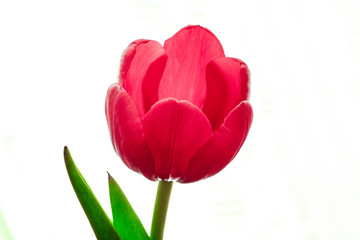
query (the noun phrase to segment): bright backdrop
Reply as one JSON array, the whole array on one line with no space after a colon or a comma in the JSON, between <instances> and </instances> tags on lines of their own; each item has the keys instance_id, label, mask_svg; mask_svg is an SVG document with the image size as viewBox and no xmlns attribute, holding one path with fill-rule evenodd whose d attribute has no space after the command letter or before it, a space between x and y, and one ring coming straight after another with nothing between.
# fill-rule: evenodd
<instances>
[{"instance_id":1,"label":"bright backdrop","mask_svg":"<svg viewBox=\"0 0 360 240\"><path fill-rule=\"evenodd\" d=\"M110 172L122 187L149 232L157 184L127 169L113 151L104 114L104 102L107 89L116 79L121 53L131 41L141 38L154 39L162 43L187 24L199 24L210 29L222 42L226 55L244 60L248 65L252 74L251 104L254 110L254 121L247 140L236 159L220 174L207 180L188 185L174 184L165 231L165 240L196 239L293 240L360 240L360 118L359 113L360 95L360 6L358 0L333 0L329 1L309 0L295 1L279 0L165 1L134 0L130 1L39 1L4 0L0 5L0 240L95 239L90 226L76 198L66 173L62 155L64 145L68 145L75 161L107 212L111 214L108 194L106 170Z\"/></svg>"}]
</instances>

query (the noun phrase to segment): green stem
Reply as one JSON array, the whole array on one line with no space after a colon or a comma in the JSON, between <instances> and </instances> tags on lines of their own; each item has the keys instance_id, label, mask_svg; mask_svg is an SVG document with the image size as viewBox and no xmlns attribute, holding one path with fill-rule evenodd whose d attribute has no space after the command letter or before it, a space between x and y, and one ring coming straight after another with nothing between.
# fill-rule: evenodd
<instances>
[{"instance_id":1,"label":"green stem","mask_svg":"<svg viewBox=\"0 0 360 240\"><path fill-rule=\"evenodd\" d=\"M163 236L166 218L167 211L173 182L171 180L170 182L164 181L159 181L158 186L157 192L154 209L151 229L150 238L152 240L162 240Z\"/></svg>"}]
</instances>

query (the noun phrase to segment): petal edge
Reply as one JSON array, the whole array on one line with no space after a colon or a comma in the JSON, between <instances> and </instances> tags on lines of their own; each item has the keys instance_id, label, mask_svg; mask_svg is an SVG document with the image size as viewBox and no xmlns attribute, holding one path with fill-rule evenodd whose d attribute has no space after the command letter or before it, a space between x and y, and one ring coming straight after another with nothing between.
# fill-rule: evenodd
<instances>
[{"instance_id":1,"label":"petal edge","mask_svg":"<svg viewBox=\"0 0 360 240\"><path fill-rule=\"evenodd\" d=\"M121 63L119 77L119 82L130 96L135 104L141 116L145 114L143 93L148 90L143 88L144 78L150 73L152 78L157 78L153 81L160 81L166 62L158 60L166 58L166 54L164 49L161 44L156 41L141 39L132 42L124 52ZM149 94L151 96L155 94L157 97L159 83L157 83L156 89L150 87L150 90L156 90ZM153 74L154 70L156 74Z\"/></svg>"},{"instance_id":2,"label":"petal edge","mask_svg":"<svg viewBox=\"0 0 360 240\"><path fill-rule=\"evenodd\" d=\"M247 65L242 61L238 59L226 57L221 58L216 58L207 65L206 72L206 97L203 108L203 111L210 121L215 132L223 123L225 118L233 108L237 106L241 102L248 99L250 77Z\"/></svg>"},{"instance_id":3,"label":"petal edge","mask_svg":"<svg viewBox=\"0 0 360 240\"><path fill-rule=\"evenodd\" d=\"M175 98L179 100L187 100L200 108L203 106L205 97L206 89L205 71L207 63L215 58L224 57L224 51L221 44L214 34L207 29L200 26L187 26L179 31L172 37L165 41L164 48L168 56L168 61L159 88L159 99L170 98Z\"/></svg>"},{"instance_id":4,"label":"petal edge","mask_svg":"<svg viewBox=\"0 0 360 240\"><path fill-rule=\"evenodd\" d=\"M163 180L172 180L180 178L184 176L188 163L191 157L204 142L211 136L212 132L210 123L200 109L187 101L179 101L175 99L169 98L161 100L155 104L145 116L143 120L146 141L154 156L156 178Z\"/></svg>"},{"instance_id":5,"label":"petal edge","mask_svg":"<svg viewBox=\"0 0 360 240\"><path fill-rule=\"evenodd\" d=\"M239 151L246 138L252 122L253 116L251 105L246 101L242 101L236 108L231 111L225 120L224 124L216 131L215 131L211 137L195 154L190 161L186 173L185 178L178 180L182 183L188 183L198 181L212 176L218 173L230 163Z\"/></svg>"},{"instance_id":6,"label":"petal edge","mask_svg":"<svg viewBox=\"0 0 360 240\"><path fill-rule=\"evenodd\" d=\"M149 149L144 140L144 132L140 116L132 100L125 90L118 84L113 84L109 89L107 94L106 101L105 110L111 138L114 148L117 153L123 161L125 165L134 171L141 173L150 180L154 180L154 165L153 158Z\"/></svg>"}]
</instances>

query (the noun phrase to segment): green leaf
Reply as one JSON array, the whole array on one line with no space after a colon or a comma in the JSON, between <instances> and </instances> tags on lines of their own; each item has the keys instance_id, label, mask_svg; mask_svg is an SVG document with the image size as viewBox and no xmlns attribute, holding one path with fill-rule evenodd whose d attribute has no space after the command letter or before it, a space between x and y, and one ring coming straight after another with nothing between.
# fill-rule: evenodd
<instances>
[{"instance_id":1,"label":"green leaf","mask_svg":"<svg viewBox=\"0 0 360 240\"><path fill-rule=\"evenodd\" d=\"M67 147L65 145L64 152L64 157L67 171L71 182L77 196L83 208L96 236L98 240L119 240L121 239L113 226L111 221L103 209L90 188L81 174L74 162Z\"/></svg>"},{"instance_id":2,"label":"green leaf","mask_svg":"<svg viewBox=\"0 0 360 240\"><path fill-rule=\"evenodd\" d=\"M127 199L120 187L112 176L108 173L109 179L109 183L110 197L113 217L114 225L117 231L123 240L150 240L150 239L140 220Z\"/></svg>"}]
</instances>

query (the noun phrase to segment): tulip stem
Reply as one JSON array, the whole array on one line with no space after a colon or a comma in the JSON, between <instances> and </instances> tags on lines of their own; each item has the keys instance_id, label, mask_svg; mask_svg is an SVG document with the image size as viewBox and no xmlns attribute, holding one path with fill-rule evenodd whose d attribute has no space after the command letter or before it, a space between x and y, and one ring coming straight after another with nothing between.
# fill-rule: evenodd
<instances>
[{"instance_id":1,"label":"tulip stem","mask_svg":"<svg viewBox=\"0 0 360 240\"><path fill-rule=\"evenodd\" d=\"M163 236L166 218L169 201L173 183L172 181L166 182L168 181L159 181L158 186L155 203L153 215L152 222L150 237L151 240L162 240Z\"/></svg>"}]
</instances>

